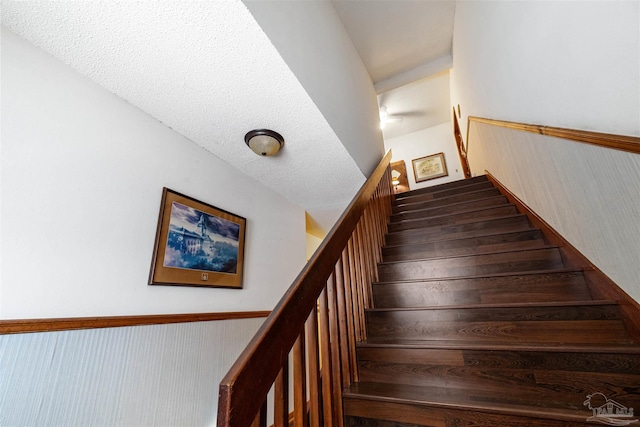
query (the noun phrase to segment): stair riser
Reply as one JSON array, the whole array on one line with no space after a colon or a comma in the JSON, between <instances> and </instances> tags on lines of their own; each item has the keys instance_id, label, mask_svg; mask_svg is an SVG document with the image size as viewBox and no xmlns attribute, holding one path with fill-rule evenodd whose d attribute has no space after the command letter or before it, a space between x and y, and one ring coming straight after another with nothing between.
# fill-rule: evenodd
<instances>
[{"instance_id":1,"label":"stair riser","mask_svg":"<svg viewBox=\"0 0 640 427\"><path fill-rule=\"evenodd\" d=\"M388 373L395 370L394 366L412 366L419 371L419 365L423 364L433 371L431 375L439 375L435 370L438 366L446 369L465 367L481 372L491 370L508 370L521 369L539 372L547 372L556 371L560 374L564 375L570 372L598 375L619 374L640 377L640 353L634 352L605 353L594 351L569 351L565 352L531 351L454 349L374 347L358 347L358 363L363 367L359 371L360 375L379 375L375 371L390 371L384 374L390 379L393 375ZM408 372L405 368L398 368L398 372ZM532 378L520 378L520 380L528 381ZM364 377L363 381L374 381ZM479 380L474 378L473 383ZM640 380L635 384L640 385Z\"/></svg>"},{"instance_id":2,"label":"stair riser","mask_svg":"<svg viewBox=\"0 0 640 427\"><path fill-rule=\"evenodd\" d=\"M630 342L625 328L620 322L612 321L572 321L506 322L442 322L429 324L399 325L379 325L376 321L370 320L370 339L378 340L383 339L400 339L430 341L444 340L466 342L476 342L487 339L494 343L513 343L524 342L538 344L552 343L565 344L626 344Z\"/></svg>"},{"instance_id":3,"label":"stair riser","mask_svg":"<svg viewBox=\"0 0 640 427\"><path fill-rule=\"evenodd\" d=\"M498 195L493 197L483 198L479 200L466 201L453 204L449 204L442 206L427 207L423 209L413 210L409 210L405 212L395 214L390 217L390 223L394 223L414 219L420 219L435 216L448 215L452 215L460 212L464 212L470 209L476 209L484 207L491 207L504 205L508 204L507 197Z\"/></svg>"},{"instance_id":4,"label":"stair riser","mask_svg":"<svg viewBox=\"0 0 640 427\"><path fill-rule=\"evenodd\" d=\"M472 222L476 222L483 219L488 219L517 214L516 206L510 205L501 206L481 209L472 209L466 212L462 212L451 215L447 215L419 220L409 220L396 223L390 223L388 227L388 232L395 232L405 230L410 230L422 228L444 226Z\"/></svg>"},{"instance_id":5,"label":"stair riser","mask_svg":"<svg viewBox=\"0 0 640 427\"><path fill-rule=\"evenodd\" d=\"M459 194L440 199L426 200L415 200L410 203L406 203L402 204L397 201L393 207L392 214L401 216L404 213L408 213L413 211L431 209L451 205L465 203L469 203L486 199L500 196L499 190L495 188L490 188L468 193Z\"/></svg>"},{"instance_id":6,"label":"stair riser","mask_svg":"<svg viewBox=\"0 0 640 427\"><path fill-rule=\"evenodd\" d=\"M442 306L451 305L483 304L533 302L572 301L583 301L591 299L582 273L556 273L518 276L488 277L469 279L438 280L427 282L389 283L373 285L373 292L374 301L377 308Z\"/></svg>"},{"instance_id":7,"label":"stair riser","mask_svg":"<svg viewBox=\"0 0 640 427\"><path fill-rule=\"evenodd\" d=\"M404 204L411 203L414 201L423 201L434 200L452 196L459 194L477 191L489 188L494 188L493 184L489 181L486 181L462 187L455 188L420 194L416 194L406 195L410 193L402 193L396 196L396 204Z\"/></svg>"},{"instance_id":8,"label":"stair riser","mask_svg":"<svg viewBox=\"0 0 640 427\"><path fill-rule=\"evenodd\" d=\"M629 343L629 338L616 305L589 305L583 306L514 307L399 310L371 310L366 313L367 331L370 340L390 339L406 339L422 341L433 341L444 340L476 342L480 340L504 343L596 343L625 344Z\"/></svg>"},{"instance_id":9,"label":"stair riser","mask_svg":"<svg viewBox=\"0 0 640 427\"><path fill-rule=\"evenodd\" d=\"M385 401L372 401L364 399L347 398L344 403L345 427L454 427L471 426L494 427L593 427L594 423L585 421L591 414L589 410L577 411L573 417L563 416L553 420L553 414L545 414L543 410L539 410L537 414L532 411L530 416L522 416L507 414L500 414L487 411L468 409L463 409L446 405L417 405Z\"/></svg>"},{"instance_id":10,"label":"stair riser","mask_svg":"<svg viewBox=\"0 0 640 427\"><path fill-rule=\"evenodd\" d=\"M385 262L416 259L451 256L479 254L491 252L539 248L546 245L539 230L530 230L521 232L453 240L439 241L431 243L426 243L418 245L409 245L389 247L383 248L383 258Z\"/></svg>"},{"instance_id":11,"label":"stair riser","mask_svg":"<svg viewBox=\"0 0 640 427\"><path fill-rule=\"evenodd\" d=\"M496 219L490 219L483 221L479 221L474 218L468 220L468 222L454 225L447 225L438 227L415 229L388 234L385 239L387 246L422 243L444 238L453 239L465 238L488 234L494 232L505 232L525 230L531 227L526 217L522 215L517 215Z\"/></svg>"},{"instance_id":12,"label":"stair riser","mask_svg":"<svg viewBox=\"0 0 640 427\"><path fill-rule=\"evenodd\" d=\"M640 354L568 353L458 350L361 348L357 351L360 381L424 386L468 389L472 388L495 392L507 389L518 390L519 394L534 395L542 390L553 395L554 402L563 402L570 405L587 394L597 390L609 396L615 396L628 404L640 404L640 394L629 392L640 384Z\"/></svg>"},{"instance_id":13,"label":"stair riser","mask_svg":"<svg viewBox=\"0 0 640 427\"><path fill-rule=\"evenodd\" d=\"M513 272L521 272L539 270L547 270L563 268L562 258L556 247L549 249L536 249L528 251L512 252L438 259L406 261L380 264L378 267L379 281L410 280L480 275Z\"/></svg>"}]
</instances>

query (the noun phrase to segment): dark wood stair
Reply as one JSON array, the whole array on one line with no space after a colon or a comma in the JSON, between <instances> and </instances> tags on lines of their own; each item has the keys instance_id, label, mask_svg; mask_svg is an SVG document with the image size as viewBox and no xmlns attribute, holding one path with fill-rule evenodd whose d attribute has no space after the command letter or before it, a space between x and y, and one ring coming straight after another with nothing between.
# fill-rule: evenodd
<instances>
[{"instance_id":1,"label":"dark wood stair","mask_svg":"<svg viewBox=\"0 0 640 427\"><path fill-rule=\"evenodd\" d=\"M383 250L383 262L378 264L379 281L372 286L373 307L366 312L367 339L357 346L358 381L343 390L345 425L374 427L451 426L582 426L595 424L586 420L594 413L584 405L588 395L598 392L626 407L640 409L640 346L629 331L617 302L592 298L588 281L583 271L568 265L560 248L550 243L542 231L534 226L483 176L397 195Z\"/></svg>"}]
</instances>

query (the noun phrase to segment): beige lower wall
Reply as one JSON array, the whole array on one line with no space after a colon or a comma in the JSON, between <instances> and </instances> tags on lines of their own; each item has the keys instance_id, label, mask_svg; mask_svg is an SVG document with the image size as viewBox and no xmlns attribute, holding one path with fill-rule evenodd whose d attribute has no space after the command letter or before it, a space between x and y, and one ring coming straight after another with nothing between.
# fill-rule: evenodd
<instances>
[{"instance_id":1,"label":"beige lower wall","mask_svg":"<svg viewBox=\"0 0 640 427\"><path fill-rule=\"evenodd\" d=\"M476 122L472 122L468 138L470 166L473 174L482 175L486 169L493 175L580 251L593 263L636 300L640 301L640 155Z\"/></svg>"}]
</instances>

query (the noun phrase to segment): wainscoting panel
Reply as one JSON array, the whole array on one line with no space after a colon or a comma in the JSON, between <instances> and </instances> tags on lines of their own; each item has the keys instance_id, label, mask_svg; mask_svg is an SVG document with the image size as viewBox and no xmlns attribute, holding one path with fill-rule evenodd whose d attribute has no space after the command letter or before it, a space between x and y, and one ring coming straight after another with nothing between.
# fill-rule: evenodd
<instances>
[{"instance_id":1,"label":"wainscoting panel","mask_svg":"<svg viewBox=\"0 0 640 427\"><path fill-rule=\"evenodd\" d=\"M212 426L216 424L218 389L220 380L263 322L263 318L248 319L39 333L0 336L0 426L72 426Z\"/></svg>"},{"instance_id":2,"label":"wainscoting panel","mask_svg":"<svg viewBox=\"0 0 640 427\"><path fill-rule=\"evenodd\" d=\"M640 301L640 155L578 142L480 123L471 122L468 140L470 162L473 174L481 175L487 170L562 235L594 264L636 300Z\"/></svg>"}]
</instances>

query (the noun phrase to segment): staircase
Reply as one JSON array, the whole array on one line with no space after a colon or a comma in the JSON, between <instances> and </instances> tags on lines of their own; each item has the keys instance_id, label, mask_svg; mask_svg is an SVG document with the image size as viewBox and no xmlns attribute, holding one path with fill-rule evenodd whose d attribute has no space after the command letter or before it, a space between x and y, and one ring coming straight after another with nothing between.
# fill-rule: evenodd
<instances>
[{"instance_id":1,"label":"staircase","mask_svg":"<svg viewBox=\"0 0 640 427\"><path fill-rule=\"evenodd\" d=\"M606 418L615 425L640 418L640 345L630 337L617 302L593 299L583 271L566 267L560 248L549 244L541 230L535 228L484 176L414 191L397 196L383 251L383 262L378 265L378 282L373 284L373 308L366 311L367 339L357 346L358 381L343 390L345 426L401 426L580 426L607 423L593 410L607 403L636 409L637 415Z\"/></svg>"}]
</instances>

